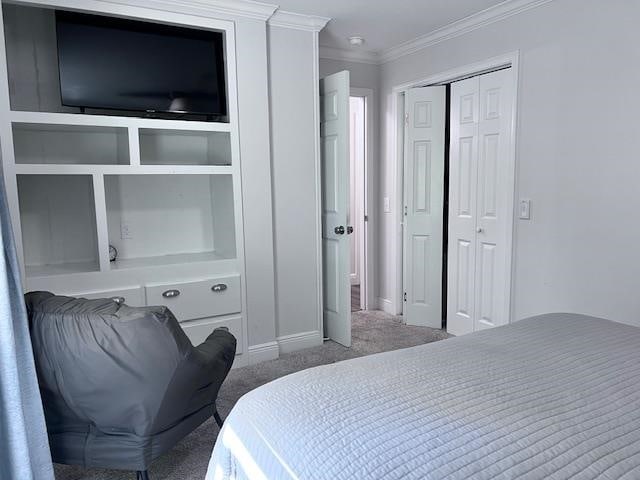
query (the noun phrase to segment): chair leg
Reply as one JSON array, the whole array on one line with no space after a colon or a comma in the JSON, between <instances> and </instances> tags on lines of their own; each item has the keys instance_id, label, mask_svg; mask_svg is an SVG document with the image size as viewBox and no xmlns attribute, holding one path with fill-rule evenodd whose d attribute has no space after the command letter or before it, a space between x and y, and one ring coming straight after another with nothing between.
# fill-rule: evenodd
<instances>
[{"instance_id":1,"label":"chair leg","mask_svg":"<svg viewBox=\"0 0 640 480\"><path fill-rule=\"evenodd\" d=\"M213 415L215 420L219 427L220 428L222 428L223 424L223 421L218 412L216 408Z\"/></svg>"},{"instance_id":2,"label":"chair leg","mask_svg":"<svg viewBox=\"0 0 640 480\"><path fill-rule=\"evenodd\" d=\"M148 471L146 470L142 471L137 471L136 474L136 480L149 480L149 478Z\"/></svg>"}]
</instances>

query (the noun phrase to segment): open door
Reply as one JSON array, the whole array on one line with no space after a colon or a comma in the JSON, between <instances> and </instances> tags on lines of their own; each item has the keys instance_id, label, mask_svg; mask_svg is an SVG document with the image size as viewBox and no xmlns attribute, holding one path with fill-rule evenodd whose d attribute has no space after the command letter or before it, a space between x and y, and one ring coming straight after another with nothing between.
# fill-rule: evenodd
<instances>
[{"instance_id":1,"label":"open door","mask_svg":"<svg viewBox=\"0 0 640 480\"><path fill-rule=\"evenodd\" d=\"M342 71L320 80L321 123L320 127L322 176L322 236L323 258L323 311L325 335L335 341L347 347L351 346L350 272L350 243L348 235L354 230L348 224L349 198L349 95L350 91L348 71Z\"/></svg>"},{"instance_id":2,"label":"open door","mask_svg":"<svg viewBox=\"0 0 640 480\"><path fill-rule=\"evenodd\" d=\"M405 113L404 210L403 282L404 288L404 319L407 324L437 328L442 327L443 207L446 105L446 87L442 86L409 89L405 95Z\"/></svg>"}]
</instances>

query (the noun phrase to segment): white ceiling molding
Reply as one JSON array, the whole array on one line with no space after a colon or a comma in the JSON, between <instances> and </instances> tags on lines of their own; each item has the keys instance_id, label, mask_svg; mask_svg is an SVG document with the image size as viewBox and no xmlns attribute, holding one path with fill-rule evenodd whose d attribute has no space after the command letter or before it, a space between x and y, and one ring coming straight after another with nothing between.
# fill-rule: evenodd
<instances>
[{"instance_id":1,"label":"white ceiling molding","mask_svg":"<svg viewBox=\"0 0 640 480\"><path fill-rule=\"evenodd\" d=\"M248 0L107 0L107 3L136 6L157 10L188 14L205 17L216 18L222 16L226 18L233 17L249 18L263 21L267 21L274 13L278 9L278 5Z\"/></svg>"},{"instance_id":2,"label":"white ceiling molding","mask_svg":"<svg viewBox=\"0 0 640 480\"><path fill-rule=\"evenodd\" d=\"M318 32L323 29L330 19L326 17L307 15L292 12L277 10L268 20L269 25L273 26L296 29L310 31Z\"/></svg>"},{"instance_id":3,"label":"white ceiling molding","mask_svg":"<svg viewBox=\"0 0 640 480\"><path fill-rule=\"evenodd\" d=\"M380 63L386 63L401 57L411 54L428 47L465 34L472 31L485 26L550 2L551 0L507 0L499 4L438 29L430 33L388 49L381 51L379 55Z\"/></svg>"},{"instance_id":4,"label":"white ceiling molding","mask_svg":"<svg viewBox=\"0 0 640 480\"><path fill-rule=\"evenodd\" d=\"M347 49L323 46L319 46L319 58L326 59L371 64L379 64L381 63L379 55L375 52L355 49Z\"/></svg>"}]
</instances>

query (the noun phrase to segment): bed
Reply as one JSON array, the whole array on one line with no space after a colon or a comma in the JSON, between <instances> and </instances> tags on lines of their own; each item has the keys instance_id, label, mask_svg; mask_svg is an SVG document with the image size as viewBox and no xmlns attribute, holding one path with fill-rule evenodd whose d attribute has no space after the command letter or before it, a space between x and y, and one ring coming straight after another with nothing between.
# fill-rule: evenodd
<instances>
[{"instance_id":1,"label":"bed","mask_svg":"<svg viewBox=\"0 0 640 480\"><path fill-rule=\"evenodd\" d=\"M206 480L316 479L320 480L381 479L640 479L640 328L585 316L569 314L549 314L523 320L507 326L416 347L368 356L302 371L271 382L243 396L228 417L213 449Z\"/></svg>"}]
</instances>

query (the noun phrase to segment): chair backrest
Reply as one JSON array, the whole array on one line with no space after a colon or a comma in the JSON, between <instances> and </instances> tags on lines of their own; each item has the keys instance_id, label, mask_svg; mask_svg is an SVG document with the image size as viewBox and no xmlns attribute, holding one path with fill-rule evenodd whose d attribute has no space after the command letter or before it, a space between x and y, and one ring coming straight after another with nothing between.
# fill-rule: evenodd
<instances>
[{"instance_id":1,"label":"chair backrest","mask_svg":"<svg viewBox=\"0 0 640 480\"><path fill-rule=\"evenodd\" d=\"M176 371L193 347L170 311L165 307L148 307L136 308L120 305L108 299L92 300L56 296L47 292L33 292L25 295L35 358L49 432L83 429L93 425L109 433L130 432L140 435L148 435L158 428L157 415L162 406L165 393Z\"/></svg>"}]
</instances>

